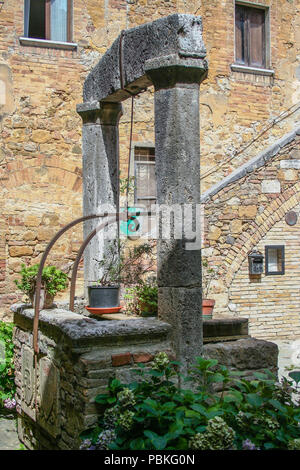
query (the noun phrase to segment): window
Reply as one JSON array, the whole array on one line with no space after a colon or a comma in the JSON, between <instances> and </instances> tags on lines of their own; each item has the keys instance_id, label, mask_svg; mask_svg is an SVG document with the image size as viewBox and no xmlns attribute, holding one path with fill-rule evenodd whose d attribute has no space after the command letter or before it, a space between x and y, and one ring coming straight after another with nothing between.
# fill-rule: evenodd
<instances>
[{"instance_id":1,"label":"window","mask_svg":"<svg viewBox=\"0 0 300 470\"><path fill-rule=\"evenodd\" d=\"M149 211L151 208L151 204L156 204L156 190L155 167L155 148L135 147L134 153L135 169L135 203L145 205Z\"/></svg>"},{"instance_id":2,"label":"window","mask_svg":"<svg viewBox=\"0 0 300 470\"><path fill-rule=\"evenodd\" d=\"M271 245L269 246L265 246L265 275L283 275L285 271L284 260L284 245Z\"/></svg>"},{"instance_id":3,"label":"window","mask_svg":"<svg viewBox=\"0 0 300 470\"><path fill-rule=\"evenodd\" d=\"M24 0L24 36L28 38L42 39L60 42L72 42L71 31L71 22L72 4L71 0Z\"/></svg>"},{"instance_id":4,"label":"window","mask_svg":"<svg viewBox=\"0 0 300 470\"><path fill-rule=\"evenodd\" d=\"M236 4L235 9L235 60L237 64L257 68L266 68L267 64L266 37L266 9L257 8Z\"/></svg>"}]
</instances>

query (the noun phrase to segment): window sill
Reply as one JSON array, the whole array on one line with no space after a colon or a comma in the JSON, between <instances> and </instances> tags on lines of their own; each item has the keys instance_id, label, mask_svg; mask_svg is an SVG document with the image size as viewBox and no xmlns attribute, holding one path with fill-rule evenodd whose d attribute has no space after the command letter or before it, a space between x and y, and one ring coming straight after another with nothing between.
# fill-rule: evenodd
<instances>
[{"instance_id":1,"label":"window sill","mask_svg":"<svg viewBox=\"0 0 300 470\"><path fill-rule=\"evenodd\" d=\"M269 76L269 77L274 76L275 73L274 70L268 69L262 69L254 67L245 66L237 64L231 64L231 70L235 72L240 72L252 74L256 75Z\"/></svg>"},{"instance_id":2,"label":"window sill","mask_svg":"<svg viewBox=\"0 0 300 470\"><path fill-rule=\"evenodd\" d=\"M24 46L31 46L49 48L67 50L73 50L77 49L77 44L75 43L62 42L49 40L40 39L23 37L19 37L20 44Z\"/></svg>"}]
</instances>

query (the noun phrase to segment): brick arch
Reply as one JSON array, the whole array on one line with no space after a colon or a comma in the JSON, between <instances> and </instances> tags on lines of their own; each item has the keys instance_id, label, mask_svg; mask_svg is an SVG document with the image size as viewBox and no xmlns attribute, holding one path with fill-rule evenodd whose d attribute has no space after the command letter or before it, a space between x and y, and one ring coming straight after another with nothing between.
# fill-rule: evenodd
<instances>
[{"instance_id":1,"label":"brick arch","mask_svg":"<svg viewBox=\"0 0 300 470\"><path fill-rule=\"evenodd\" d=\"M2 187L9 189L29 184L37 184L41 183L55 184L63 187L68 190L76 192L80 192L82 183L82 179L81 170L77 168L73 170L66 167L65 168L51 164L44 163L37 165L29 166L25 166L19 161L9 165L9 170L1 173L1 179ZM43 170L47 170L47 173L43 175Z\"/></svg>"},{"instance_id":2,"label":"brick arch","mask_svg":"<svg viewBox=\"0 0 300 470\"><path fill-rule=\"evenodd\" d=\"M226 276L225 282L227 287L230 287L235 275L240 268L242 263L249 253L267 233L276 223L284 217L286 213L297 205L300 201L300 182L298 182L277 197L266 207L262 213L256 216L255 220L251 223L246 232L241 234L227 254L224 262L219 269L219 273Z\"/></svg>"}]
</instances>

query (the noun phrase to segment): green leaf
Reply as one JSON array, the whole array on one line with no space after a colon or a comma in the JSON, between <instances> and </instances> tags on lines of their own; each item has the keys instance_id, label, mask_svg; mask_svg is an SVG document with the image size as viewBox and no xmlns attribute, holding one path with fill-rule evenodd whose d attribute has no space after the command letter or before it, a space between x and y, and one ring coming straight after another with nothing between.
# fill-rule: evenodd
<instances>
[{"instance_id":1,"label":"green leaf","mask_svg":"<svg viewBox=\"0 0 300 470\"><path fill-rule=\"evenodd\" d=\"M107 403L111 404L116 402L118 400L114 397L108 397L107 399Z\"/></svg>"},{"instance_id":2,"label":"green leaf","mask_svg":"<svg viewBox=\"0 0 300 470\"><path fill-rule=\"evenodd\" d=\"M188 418L195 418L199 419L201 415L197 412L193 410L186 410L185 412L185 416Z\"/></svg>"},{"instance_id":3,"label":"green leaf","mask_svg":"<svg viewBox=\"0 0 300 470\"><path fill-rule=\"evenodd\" d=\"M259 407L263 404L264 400L258 395L253 393L250 393L246 395L246 399L250 405L254 406L255 407Z\"/></svg>"},{"instance_id":4,"label":"green leaf","mask_svg":"<svg viewBox=\"0 0 300 470\"><path fill-rule=\"evenodd\" d=\"M199 404L195 404L191 406L191 408L199 413L204 416L207 417L207 412L204 406L203 406Z\"/></svg>"},{"instance_id":5,"label":"green leaf","mask_svg":"<svg viewBox=\"0 0 300 470\"><path fill-rule=\"evenodd\" d=\"M254 372L253 375L259 379L262 380L267 380L268 378L269 377L265 374L260 372Z\"/></svg>"},{"instance_id":6,"label":"green leaf","mask_svg":"<svg viewBox=\"0 0 300 470\"><path fill-rule=\"evenodd\" d=\"M282 412L285 413L286 413L286 407L283 406L279 401L274 399L270 399L269 402L271 404L277 409Z\"/></svg>"},{"instance_id":7,"label":"green leaf","mask_svg":"<svg viewBox=\"0 0 300 470\"><path fill-rule=\"evenodd\" d=\"M232 402L239 403L239 404L243 402L243 396L241 392L232 390L234 391L231 391L227 394L225 395L224 400L225 403L230 403Z\"/></svg>"},{"instance_id":8,"label":"green leaf","mask_svg":"<svg viewBox=\"0 0 300 470\"><path fill-rule=\"evenodd\" d=\"M95 403L102 404L107 404L107 397L105 398L99 395L100 396L96 396L95 399Z\"/></svg>"},{"instance_id":9,"label":"green leaf","mask_svg":"<svg viewBox=\"0 0 300 470\"><path fill-rule=\"evenodd\" d=\"M289 377L291 377L296 383L297 385L300 381L300 371L298 370L296 371L292 371L288 373Z\"/></svg>"},{"instance_id":10,"label":"green leaf","mask_svg":"<svg viewBox=\"0 0 300 470\"><path fill-rule=\"evenodd\" d=\"M158 450L162 450L166 447L168 440L166 436L160 436L154 432L152 431L146 430L145 432L144 430L144 435L149 438L151 443L157 451Z\"/></svg>"},{"instance_id":11,"label":"green leaf","mask_svg":"<svg viewBox=\"0 0 300 470\"><path fill-rule=\"evenodd\" d=\"M276 448L276 447L273 443L269 442L267 442L263 444L265 449L267 450Z\"/></svg>"},{"instance_id":12,"label":"green leaf","mask_svg":"<svg viewBox=\"0 0 300 470\"><path fill-rule=\"evenodd\" d=\"M143 438L139 437L140 438L137 438L132 441L131 441L129 446L131 450L141 450L145 449L145 442Z\"/></svg>"}]
</instances>

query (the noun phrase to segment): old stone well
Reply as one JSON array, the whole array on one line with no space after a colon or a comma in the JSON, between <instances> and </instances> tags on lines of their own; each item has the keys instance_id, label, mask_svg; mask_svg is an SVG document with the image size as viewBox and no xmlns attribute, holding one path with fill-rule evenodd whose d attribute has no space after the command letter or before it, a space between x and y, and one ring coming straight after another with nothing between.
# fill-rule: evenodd
<instances>
[{"instance_id":1,"label":"old stone well","mask_svg":"<svg viewBox=\"0 0 300 470\"><path fill-rule=\"evenodd\" d=\"M249 377L256 371L265 368L277 371L278 345L249 337L247 319L208 320L202 323L201 306L201 246L195 245L193 249L186 249L189 238L165 240L159 234L158 241L157 275L159 288L158 305L158 318L110 320L99 320L89 317L77 306L77 313L68 310L68 305L41 311L39 319L38 355L33 349L34 311L30 305L20 304L13 305L15 328L14 335L17 396L18 430L20 440L30 449L77 449L80 444L79 434L96 423L99 411L94 401L95 396L105 390L109 378L116 377L125 382L131 381L137 363L149 363L157 352L163 351L180 361L183 373L198 355L215 358L232 369L247 371ZM200 16L175 14L122 32L88 76L84 85L84 103L76 107L83 120L83 210L85 215L96 213L101 205L108 204L117 212L119 206L118 173L118 124L122 109L122 101L152 85L155 91L155 138L158 205L189 204L196 208L200 203L199 88L207 73L206 52L202 37L202 21ZM85 279L90 279L96 268L94 254L104 249L96 236L85 251L84 260ZM94 219L84 223L84 238L98 225Z\"/></svg>"}]
</instances>

